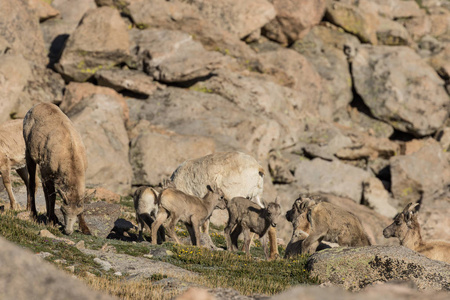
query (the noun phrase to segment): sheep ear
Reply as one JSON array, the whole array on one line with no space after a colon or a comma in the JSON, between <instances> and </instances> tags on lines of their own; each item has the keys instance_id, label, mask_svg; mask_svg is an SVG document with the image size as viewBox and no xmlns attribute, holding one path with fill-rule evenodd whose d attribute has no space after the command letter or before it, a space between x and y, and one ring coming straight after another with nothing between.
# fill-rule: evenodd
<instances>
[{"instance_id":1,"label":"sheep ear","mask_svg":"<svg viewBox=\"0 0 450 300\"><path fill-rule=\"evenodd\" d=\"M313 200L309 200L308 202L307 200L306 207L308 207L308 208L313 206L317 203Z\"/></svg>"},{"instance_id":2,"label":"sheep ear","mask_svg":"<svg viewBox=\"0 0 450 300\"><path fill-rule=\"evenodd\" d=\"M63 203L67 204L68 203L66 194L59 188L56 188L56 191L60 196L63 201Z\"/></svg>"},{"instance_id":3,"label":"sheep ear","mask_svg":"<svg viewBox=\"0 0 450 300\"><path fill-rule=\"evenodd\" d=\"M403 213L406 214L407 214L410 209L410 208L412 205L412 203L410 203L404 208Z\"/></svg>"}]
</instances>

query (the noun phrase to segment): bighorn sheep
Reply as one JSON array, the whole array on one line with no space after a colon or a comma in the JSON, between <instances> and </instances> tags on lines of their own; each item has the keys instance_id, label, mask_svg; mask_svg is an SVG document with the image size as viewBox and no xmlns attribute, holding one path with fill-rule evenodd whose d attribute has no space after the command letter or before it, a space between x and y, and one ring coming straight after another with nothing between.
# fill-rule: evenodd
<instances>
[{"instance_id":1,"label":"bighorn sheep","mask_svg":"<svg viewBox=\"0 0 450 300\"><path fill-rule=\"evenodd\" d=\"M296 240L302 240L301 253L314 253L317 247L322 240L330 242L337 243L341 246L369 246L370 242L365 232L359 219L353 214L339 207L327 202L317 202L307 197L299 197L294 203L292 209L286 213L287 220L293 223L294 231L291 243Z\"/></svg>"},{"instance_id":2,"label":"bighorn sheep","mask_svg":"<svg viewBox=\"0 0 450 300\"><path fill-rule=\"evenodd\" d=\"M84 221L83 215L85 195L85 173L87 166L87 158L85 148L80 135L69 119L56 105L48 103L41 103L36 105L27 112L23 122L23 134L26 146L26 163L29 174L29 183L27 191L27 208L31 210L33 215L37 216L35 201L36 175L36 165L39 165L46 203L48 221L57 223L57 218L54 211L56 196L55 189L60 195L63 202L61 209L64 216L65 225L64 232L69 235L73 232L73 226L78 216L80 228L85 234L89 231Z\"/></svg>"},{"instance_id":3,"label":"bighorn sheep","mask_svg":"<svg viewBox=\"0 0 450 300\"><path fill-rule=\"evenodd\" d=\"M7 191L10 201L10 205L11 209L15 209L15 198L12 191L10 176L11 169L15 169L27 186L28 183L27 173L25 159L25 142L23 138L23 120L19 119L17 120L8 121L0 125L0 174L2 175L3 183Z\"/></svg>"},{"instance_id":4,"label":"bighorn sheep","mask_svg":"<svg viewBox=\"0 0 450 300\"><path fill-rule=\"evenodd\" d=\"M403 212L399 213L394 219L394 222L383 230L383 234L385 238L396 237L399 239L401 245L411 249L433 260L438 260L450 263L450 243L442 241L432 241L426 242L422 240L417 213L415 209L418 203L414 204L410 203L404 208Z\"/></svg>"},{"instance_id":5,"label":"bighorn sheep","mask_svg":"<svg viewBox=\"0 0 450 300\"><path fill-rule=\"evenodd\" d=\"M263 189L263 183L264 171L261 165L250 155L235 151L228 152L218 152L196 159L186 160L172 173L171 180L178 189L188 194L200 197L206 193L206 186L209 185L215 188L219 188L223 191L225 199L231 199L235 197L242 197L250 199L261 207L263 207L261 200ZM276 240L276 232L274 228L269 228L270 252L270 257L274 258L278 256L278 250ZM209 236L209 221L207 221L203 227L209 245L213 247L213 244Z\"/></svg>"},{"instance_id":6,"label":"bighorn sheep","mask_svg":"<svg viewBox=\"0 0 450 300\"><path fill-rule=\"evenodd\" d=\"M136 220L138 224L139 232L139 240L142 241L143 239L143 230L146 226L150 232L152 224L155 220L151 217L156 218L158 211L158 201L159 193L156 189L149 187L142 186L138 188L135 192L133 196L134 205L136 213ZM158 240L164 241L165 237L164 229L161 225L159 233L158 231Z\"/></svg>"},{"instance_id":7,"label":"bighorn sheep","mask_svg":"<svg viewBox=\"0 0 450 300\"><path fill-rule=\"evenodd\" d=\"M227 249L230 251L237 250L238 237L242 231L244 234L244 249L247 255L250 255L251 232L258 234L262 238L266 233L270 227L275 227L281 214L281 208L277 200L277 199L263 208L251 201L242 197L235 197L228 202L227 207L229 214L229 219L225 231L227 245ZM269 258L267 243L263 242L263 247L266 258Z\"/></svg>"},{"instance_id":8,"label":"bighorn sheep","mask_svg":"<svg viewBox=\"0 0 450 300\"><path fill-rule=\"evenodd\" d=\"M170 221L167 227L167 234L179 244L180 242L175 232L175 226L180 219L186 226L190 235L193 246L194 245L200 246L200 226L209 219L212 213L215 208L226 209L226 204L222 192L219 188L214 192L208 185L207 193L201 198L186 194L179 190L172 188L168 188L162 191L159 197L159 204L157 217L151 228L152 236L152 244L157 244L157 231L164 221L169 217Z\"/></svg>"}]
</instances>

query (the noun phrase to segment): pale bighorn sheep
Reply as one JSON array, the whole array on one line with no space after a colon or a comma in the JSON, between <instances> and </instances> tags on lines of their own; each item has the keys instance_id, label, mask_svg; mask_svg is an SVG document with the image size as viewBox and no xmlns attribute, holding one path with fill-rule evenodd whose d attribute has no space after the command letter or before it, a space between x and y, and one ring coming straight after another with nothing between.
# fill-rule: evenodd
<instances>
[{"instance_id":1,"label":"pale bighorn sheep","mask_svg":"<svg viewBox=\"0 0 450 300\"><path fill-rule=\"evenodd\" d=\"M10 205L11 209L15 209L15 205L16 201L12 189L11 184L10 173L13 168L16 171L25 183L28 186L28 182L25 158L25 142L23 138L23 119L15 120L8 121L0 125L0 174L2 175L3 183L7 191L10 201Z\"/></svg>"},{"instance_id":2,"label":"pale bighorn sheep","mask_svg":"<svg viewBox=\"0 0 450 300\"><path fill-rule=\"evenodd\" d=\"M178 189L193 196L202 197L206 192L206 186L209 185L215 188L219 188L223 191L225 199L231 199L235 197L243 197L249 199L263 207L261 200L263 189L264 168L250 155L236 151L229 152L218 152L202 157L185 161L172 173L171 180ZM278 251L276 239L276 230L269 227L270 253L272 259L278 257ZM205 238L208 240L209 246L214 247L209 235L209 221L206 221L203 230L206 234Z\"/></svg>"},{"instance_id":3,"label":"pale bighorn sheep","mask_svg":"<svg viewBox=\"0 0 450 300\"><path fill-rule=\"evenodd\" d=\"M287 212L286 218L293 223L294 231L291 243L296 240L302 240L301 245L301 253L313 254L322 240L339 244L341 246L367 246L371 244L365 232L359 219L353 214L331 203L323 202L318 203L310 198L301 196L295 201L291 210Z\"/></svg>"},{"instance_id":4,"label":"pale bighorn sheep","mask_svg":"<svg viewBox=\"0 0 450 300\"><path fill-rule=\"evenodd\" d=\"M420 226L418 220L418 214L415 208L418 204L409 203L404 209L403 212L399 213L394 219L394 222L383 230L383 234L385 238L396 237L399 239L401 245L413 250L433 260L438 260L450 263L450 243L442 241L430 241L426 242L422 240Z\"/></svg>"},{"instance_id":5,"label":"pale bighorn sheep","mask_svg":"<svg viewBox=\"0 0 450 300\"><path fill-rule=\"evenodd\" d=\"M158 203L159 191L151 187L142 186L137 189L133 195L134 206L136 213L136 220L138 224L139 234L139 240L142 241L143 239L143 231L146 226L150 232L151 231L151 227L158 212ZM165 234L164 229L161 225L159 233L158 231L158 240L162 242L165 240Z\"/></svg>"},{"instance_id":6,"label":"pale bighorn sheep","mask_svg":"<svg viewBox=\"0 0 450 300\"><path fill-rule=\"evenodd\" d=\"M36 178L36 166L39 165L42 183L46 201L47 215L50 222L57 223L58 221L54 211L57 191L60 195L63 202L61 209L65 222L64 232L69 235L73 232L73 226L78 216L81 230L85 233L89 232L82 214L84 209L85 193L85 173L87 166L87 158L85 148L80 135L70 120L56 105L48 103L41 103L36 105L27 112L23 122L23 135L26 146L26 163L29 174L29 183L27 191L27 209L31 210L32 214L36 217L37 213L35 202Z\"/></svg>"},{"instance_id":7,"label":"pale bighorn sheep","mask_svg":"<svg viewBox=\"0 0 450 300\"><path fill-rule=\"evenodd\" d=\"M151 230L152 234L152 244L157 244L157 231L164 221L168 218L170 219L167 229L167 234L179 244L180 242L175 232L175 226L180 219L186 226L190 235L193 246L194 245L200 246L200 228L210 217L215 208L224 209L227 207L221 190L217 188L214 192L209 185L206 194L201 198L187 194L177 189L172 188L168 188L162 191L159 196L159 200L158 213L155 222L153 222Z\"/></svg>"},{"instance_id":8,"label":"pale bighorn sheep","mask_svg":"<svg viewBox=\"0 0 450 300\"><path fill-rule=\"evenodd\" d=\"M250 254L251 232L256 234L263 238L270 227L275 227L281 214L281 208L277 200L268 204L263 208L248 199L241 197L236 197L227 202L227 209L229 213L229 219L225 231L227 246L227 250L232 251L237 250L239 234L240 235L242 231L244 235L244 249L248 257ZM267 260L269 255L265 239L262 240L263 248Z\"/></svg>"}]
</instances>

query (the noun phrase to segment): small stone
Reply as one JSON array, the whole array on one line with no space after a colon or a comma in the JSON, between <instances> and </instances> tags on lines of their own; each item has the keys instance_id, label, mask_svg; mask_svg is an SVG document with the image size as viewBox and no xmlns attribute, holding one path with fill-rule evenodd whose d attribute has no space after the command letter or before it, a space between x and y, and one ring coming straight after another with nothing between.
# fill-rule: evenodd
<instances>
[{"instance_id":1,"label":"small stone","mask_svg":"<svg viewBox=\"0 0 450 300\"><path fill-rule=\"evenodd\" d=\"M68 262L64 259L57 259L53 261L56 263L61 264L65 264Z\"/></svg>"},{"instance_id":2,"label":"small stone","mask_svg":"<svg viewBox=\"0 0 450 300\"><path fill-rule=\"evenodd\" d=\"M118 276L122 276L122 273L118 271L119 272L115 272L114 275Z\"/></svg>"},{"instance_id":3,"label":"small stone","mask_svg":"<svg viewBox=\"0 0 450 300\"><path fill-rule=\"evenodd\" d=\"M100 265L103 270L108 271L112 268L112 266L109 262L102 260L98 258L94 258L94 262Z\"/></svg>"},{"instance_id":4,"label":"small stone","mask_svg":"<svg viewBox=\"0 0 450 300\"><path fill-rule=\"evenodd\" d=\"M39 233L39 234L41 237L45 237L49 238L56 239L56 236L52 234L52 233L47 230L41 230Z\"/></svg>"},{"instance_id":5,"label":"small stone","mask_svg":"<svg viewBox=\"0 0 450 300\"><path fill-rule=\"evenodd\" d=\"M151 259L152 257L153 259L153 255L151 254L147 254L143 255L143 257Z\"/></svg>"},{"instance_id":6,"label":"small stone","mask_svg":"<svg viewBox=\"0 0 450 300\"><path fill-rule=\"evenodd\" d=\"M40 252L36 254L38 256L42 258L44 258L49 257L54 255L48 252Z\"/></svg>"},{"instance_id":7,"label":"small stone","mask_svg":"<svg viewBox=\"0 0 450 300\"><path fill-rule=\"evenodd\" d=\"M75 272L75 266L71 265L73 266L70 266L66 267L66 269L73 273Z\"/></svg>"},{"instance_id":8,"label":"small stone","mask_svg":"<svg viewBox=\"0 0 450 300\"><path fill-rule=\"evenodd\" d=\"M80 250L85 249L85 244L84 240L80 240L79 242L75 244L75 247Z\"/></svg>"},{"instance_id":9,"label":"small stone","mask_svg":"<svg viewBox=\"0 0 450 300\"><path fill-rule=\"evenodd\" d=\"M173 256L175 254L170 250L166 250L166 254L169 256Z\"/></svg>"}]
</instances>

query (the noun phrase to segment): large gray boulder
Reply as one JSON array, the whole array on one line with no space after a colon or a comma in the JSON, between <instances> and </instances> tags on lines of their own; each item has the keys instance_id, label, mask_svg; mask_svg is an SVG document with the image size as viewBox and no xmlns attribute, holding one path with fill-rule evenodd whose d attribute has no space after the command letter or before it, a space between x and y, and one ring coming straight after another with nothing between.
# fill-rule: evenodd
<instances>
[{"instance_id":1,"label":"large gray boulder","mask_svg":"<svg viewBox=\"0 0 450 300\"><path fill-rule=\"evenodd\" d=\"M108 7L103 7L95 9L89 10L84 16L76 30L68 39L60 60L55 66L58 71L69 79L81 82L86 80L95 74L97 70L104 69L109 69L120 63L126 62L129 57L129 40L127 26L116 9Z\"/></svg>"},{"instance_id":2,"label":"large gray boulder","mask_svg":"<svg viewBox=\"0 0 450 300\"><path fill-rule=\"evenodd\" d=\"M241 39L249 35L254 31L258 30L271 20L275 18L276 13L274 7L267 0L249 0L245 1L235 0L218 0L214 1L202 0L195 0L188 2L197 7L201 15L206 19L219 28L222 28Z\"/></svg>"},{"instance_id":3,"label":"large gray boulder","mask_svg":"<svg viewBox=\"0 0 450 300\"><path fill-rule=\"evenodd\" d=\"M132 185L149 185L156 186L164 180L169 178L175 169L184 161L190 159L198 158L215 152L215 143L212 138L192 135L180 135L151 125L145 120L141 120L137 126L140 127L139 132L136 137L132 138L130 142L130 162L132 166L134 175Z\"/></svg>"},{"instance_id":4,"label":"large gray boulder","mask_svg":"<svg viewBox=\"0 0 450 300\"><path fill-rule=\"evenodd\" d=\"M420 290L450 290L450 265L444 262L432 260L416 252L402 246L368 246L370 247L350 248L332 248L317 252L308 259L307 267L311 272L311 276L317 276L321 282L329 282L354 291L358 291L366 286L379 281L384 282L392 280L412 280Z\"/></svg>"},{"instance_id":5,"label":"large gray boulder","mask_svg":"<svg viewBox=\"0 0 450 300\"><path fill-rule=\"evenodd\" d=\"M81 135L87 151L88 165L86 176L86 185L93 187L104 187L116 193L124 195L130 192L131 187L132 171L128 158L129 150L129 141L125 125L126 123L125 119L128 114L126 105L122 98L115 91L105 88L97 88L101 90L110 90L111 92L103 93L99 91L91 93L89 90L82 96L80 101L68 111L68 115ZM83 85L77 85L81 89Z\"/></svg>"},{"instance_id":6,"label":"large gray boulder","mask_svg":"<svg viewBox=\"0 0 450 300\"><path fill-rule=\"evenodd\" d=\"M192 36L181 31L153 29L143 30L134 29L130 33L130 37L132 41L131 49L136 58L138 67L142 65L144 71L156 80L167 83L182 82L208 76L213 70L222 66L224 56L218 52L205 50L201 43L193 40Z\"/></svg>"},{"instance_id":7,"label":"large gray boulder","mask_svg":"<svg viewBox=\"0 0 450 300\"><path fill-rule=\"evenodd\" d=\"M7 241L2 237L0 237L0 288L2 292L2 298L7 299L16 299L18 300L36 298L34 299L74 299L72 300L90 299L107 300L116 298L107 294L92 290L84 283L33 254L32 252Z\"/></svg>"},{"instance_id":8,"label":"large gray boulder","mask_svg":"<svg viewBox=\"0 0 450 300\"><path fill-rule=\"evenodd\" d=\"M312 27L318 24L321 20L325 12L326 6L326 0L268 0L274 5L276 12L276 18L264 27L264 35L273 40L286 45L304 37Z\"/></svg>"},{"instance_id":9,"label":"large gray boulder","mask_svg":"<svg viewBox=\"0 0 450 300\"><path fill-rule=\"evenodd\" d=\"M356 90L375 117L388 123L398 130L420 136L432 134L444 123L448 115L447 108L450 104L450 99L443 87L444 83L429 65L424 61L410 48L402 46L396 47L378 46L380 47L362 46L358 49L357 54L353 61L352 70Z\"/></svg>"},{"instance_id":10,"label":"large gray boulder","mask_svg":"<svg viewBox=\"0 0 450 300\"><path fill-rule=\"evenodd\" d=\"M418 151L408 155L401 155L395 156L390 159L390 164L392 183L391 190L397 202L397 208L401 209L411 202L417 202L423 194L423 199L422 203L425 203L436 195L442 194L450 183L450 177L449 164L446 153L444 152L439 143L430 139L427 145L423 147Z\"/></svg>"},{"instance_id":11,"label":"large gray boulder","mask_svg":"<svg viewBox=\"0 0 450 300\"><path fill-rule=\"evenodd\" d=\"M301 161L297 166L295 172L295 176L297 184L303 191L313 193L326 193L349 198L359 203L361 199L363 190L362 187L362 183L372 175L370 173L359 168L337 161L326 161L319 158Z\"/></svg>"}]
</instances>

